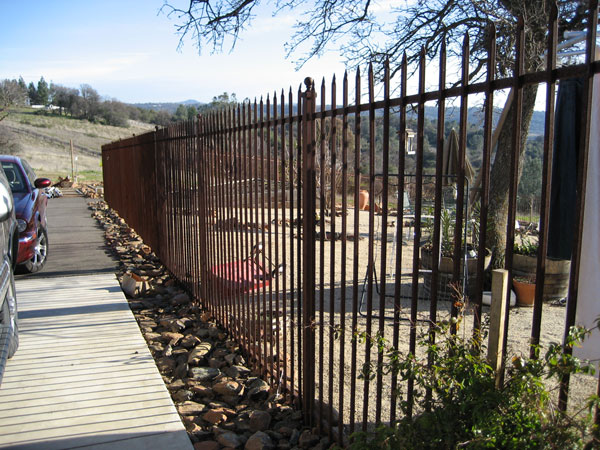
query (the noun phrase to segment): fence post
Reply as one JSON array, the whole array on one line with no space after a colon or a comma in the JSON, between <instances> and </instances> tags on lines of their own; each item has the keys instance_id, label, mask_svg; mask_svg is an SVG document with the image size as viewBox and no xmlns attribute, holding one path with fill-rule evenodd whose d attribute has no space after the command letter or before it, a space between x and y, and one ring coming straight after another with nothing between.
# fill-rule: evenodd
<instances>
[{"instance_id":1,"label":"fence post","mask_svg":"<svg viewBox=\"0 0 600 450\"><path fill-rule=\"evenodd\" d=\"M316 94L313 80L308 77L304 80L306 90L303 96L302 123L302 223L303 227L302 254L302 307L303 311L302 324L302 335L303 349L302 360L303 376L302 387L303 397L302 402L305 419L312 427L314 420L315 378L315 366L314 362L315 348L315 262L316 256L315 249L316 245L315 232L316 191L315 162L316 133L314 117Z\"/></svg>"}]
</instances>

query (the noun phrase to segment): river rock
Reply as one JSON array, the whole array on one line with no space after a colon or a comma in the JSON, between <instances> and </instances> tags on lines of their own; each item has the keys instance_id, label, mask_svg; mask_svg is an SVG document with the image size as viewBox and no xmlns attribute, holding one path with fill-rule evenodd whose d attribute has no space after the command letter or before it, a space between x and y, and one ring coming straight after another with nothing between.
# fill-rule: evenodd
<instances>
[{"instance_id":1,"label":"river rock","mask_svg":"<svg viewBox=\"0 0 600 450\"><path fill-rule=\"evenodd\" d=\"M204 405L196 402L191 401L187 401L177 407L178 410L181 415L199 415L204 411L205 407Z\"/></svg>"},{"instance_id":2,"label":"river rock","mask_svg":"<svg viewBox=\"0 0 600 450\"><path fill-rule=\"evenodd\" d=\"M213 425L217 425L227 420L227 415L220 409L212 409L214 410L210 410L203 415L202 419L212 424Z\"/></svg>"},{"instance_id":3,"label":"river rock","mask_svg":"<svg viewBox=\"0 0 600 450\"><path fill-rule=\"evenodd\" d=\"M199 381L210 381L217 377L221 372L217 369L206 367L192 367L189 371L189 376L193 379Z\"/></svg>"},{"instance_id":4,"label":"river rock","mask_svg":"<svg viewBox=\"0 0 600 450\"><path fill-rule=\"evenodd\" d=\"M226 432L221 434L217 437L217 441L222 445L226 447L236 448L240 447L245 443L242 437L232 432Z\"/></svg>"},{"instance_id":5,"label":"river rock","mask_svg":"<svg viewBox=\"0 0 600 450\"><path fill-rule=\"evenodd\" d=\"M246 450L274 450L275 446L269 435L260 431L256 431L248 440L244 448Z\"/></svg>"},{"instance_id":6,"label":"river rock","mask_svg":"<svg viewBox=\"0 0 600 450\"><path fill-rule=\"evenodd\" d=\"M194 450L218 450L221 448L221 444L215 441L209 440L211 441L205 441L199 442L194 444Z\"/></svg>"},{"instance_id":7,"label":"river rock","mask_svg":"<svg viewBox=\"0 0 600 450\"><path fill-rule=\"evenodd\" d=\"M271 421L271 416L268 412L264 411L256 410L251 413L249 417L250 425L250 429L253 431L264 431L268 429L270 425Z\"/></svg>"},{"instance_id":8,"label":"river rock","mask_svg":"<svg viewBox=\"0 0 600 450\"><path fill-rule=\"evenodd\" d=\"M298 444L301 448L305 448L307 449L317 445L320 441L320 437L314 434L310 430L306 430L301 433L299 437Z\"/></svg>"},{"instance_id":9,"label":"river rock","mask_svg":"<svg viewBox=\"0 0 600 450\"><path fill-rule=\"evenodd\" d=\"M207 342L200 342L189 354L188 359L188 363L192 365L199 365L205 358L210 352L212 348L211 344Z\"/></svg>"},{"instance_id":10,"label":"river rock","mask_svg":"<svg viewBox=\"0 0 600 450\"><path fill-rule=\"evenodd\" d=\"M249 389L248 394L249 398L253 401L263 401L267 399L269 394L269 385L263 380L257 377L248 387Z\"/></svg>"},{"instance_id":11,"label":"river rock","mask_svg":"<svg viewBox=\"0 0 600 450\"><path fill-rule=\"evenodd\" d=\"M190 298L188 294L184 292L176 295L171 298L170 302L174 305L182 305L186 304L190 302Z\"/></svg>"},{"instance_id":12,"label":"river rock","mask_svg":"<svg viewBox=\"0 0 600 450\"><path fill-rule=\"evenodd\" d=\"M224 396L232 396L236 395L241 391L242 387L238 382L231 380L224 380L226 381L221 381L217 383L212 386L213 391L218 394Z\"/></svg>"}]
</instances>

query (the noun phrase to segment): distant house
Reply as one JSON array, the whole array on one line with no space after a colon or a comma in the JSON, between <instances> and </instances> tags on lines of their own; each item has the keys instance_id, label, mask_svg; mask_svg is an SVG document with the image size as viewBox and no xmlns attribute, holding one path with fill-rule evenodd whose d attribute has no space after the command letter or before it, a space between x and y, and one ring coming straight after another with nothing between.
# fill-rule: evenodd
<instances>
[{"instance_id":1,"label":"distant house","mask_svg":"<svg viewBox=\"0 0 600 450\"><path fill-rule=\"evenodd\" d=\"M57 110L61 109L59 108L61 107L50 104L51 105L31 105L31 108L36 109L43 109L51 111Z\"/></svg>"}]
</instances>

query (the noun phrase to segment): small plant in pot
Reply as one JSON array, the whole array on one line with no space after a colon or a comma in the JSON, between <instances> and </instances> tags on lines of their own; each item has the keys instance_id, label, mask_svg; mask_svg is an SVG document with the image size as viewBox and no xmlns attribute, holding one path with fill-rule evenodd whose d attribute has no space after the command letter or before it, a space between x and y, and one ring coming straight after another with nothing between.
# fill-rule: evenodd
<instances>
[{"instance_id":1,"label":"small plant in pot","mask_svg":"<svg viewBox=\"0 0 600 450\"><path fill-rule=\"evenodd\" d=\"M527 307L531 307L534 305L536 285L536 278L534 274L523 276L513 276L513 287L516 293L517 301L518 306Z\"/></svg>"},{"instance_id":2,"label":"small plant in pot","mask_svg":"<svg viewBox=\"0 0 600 450\"><path fill-rule=\"evenodd\" d=\"M539 248L538 243L533 237L525 232L517 233L517 239L514 244L512 265L513 273L513 279L523 277L535 278L537 270L537 257ZM545 269L543 299L546 301L559 300L566 297L568 292L568 284L570 272L570 260L559 259L546 257L545 262Z\"/></svg>"}]
</instances>

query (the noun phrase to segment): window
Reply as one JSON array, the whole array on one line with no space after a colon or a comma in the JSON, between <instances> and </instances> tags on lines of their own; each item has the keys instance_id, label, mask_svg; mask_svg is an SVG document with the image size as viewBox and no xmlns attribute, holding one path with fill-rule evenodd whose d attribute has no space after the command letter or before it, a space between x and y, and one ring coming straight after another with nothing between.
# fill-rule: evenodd
<instances>
[{"instance_id":1,"label":"window","mask_svg":"<svg viewBox=\"0 0 600 450\"><path fill-rule=\"evenodd\" d=\"M26 182L22 173L19 167L16 163L12 162L2 162L2 167L4 171L9 182L10 188L13 193L27 193L28 191Z\"/></svg>"}]
</instances>

